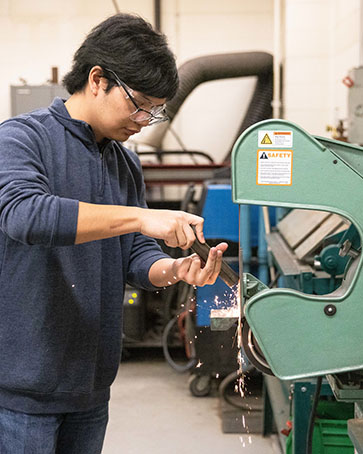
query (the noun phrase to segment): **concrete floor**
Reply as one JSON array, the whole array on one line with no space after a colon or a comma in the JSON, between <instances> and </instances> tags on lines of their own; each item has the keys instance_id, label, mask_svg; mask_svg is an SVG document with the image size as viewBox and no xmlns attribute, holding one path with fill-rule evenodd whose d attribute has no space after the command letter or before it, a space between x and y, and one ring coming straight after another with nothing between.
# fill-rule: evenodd
<instances>
[{"instance_id":1,"label":"concrete floor","mask_svg":"<svg viewBox=\"0 0 363 454\"><path fill-rule=\"evenodd\" d=\"M276 437L264 438L258 435L224 434L221 427L220 402L218 396L198 398L191 395L188 386L188 374L177 374L163 359L154 359L148 360L129 360L121 364L117 378L112 388L112 396L110 406L110 420L102 454L183 454L187 453L206 454L234 453L251 454L281 454Z\"/></svg>"}]
</instances>

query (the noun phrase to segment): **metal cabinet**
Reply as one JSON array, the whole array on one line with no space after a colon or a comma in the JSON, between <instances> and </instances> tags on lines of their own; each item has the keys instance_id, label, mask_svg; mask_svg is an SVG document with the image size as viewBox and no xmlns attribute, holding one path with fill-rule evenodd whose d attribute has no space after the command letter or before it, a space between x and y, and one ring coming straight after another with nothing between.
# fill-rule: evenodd
<instances>
[{"instance_id":1,"label":"metal cabinet","mask_svg":"<svg viewBox=\"0 0 363 454\"><path fill-rule=\"evenodd\" d=\"M65 88L61 85L53 84L48 85L38 85L40 86L33 85L11 86L11 115L14 116L23 113L29 112L35 109L49 106L55 97L69 98L69 94Z\"/></svg>"}]
</instances>

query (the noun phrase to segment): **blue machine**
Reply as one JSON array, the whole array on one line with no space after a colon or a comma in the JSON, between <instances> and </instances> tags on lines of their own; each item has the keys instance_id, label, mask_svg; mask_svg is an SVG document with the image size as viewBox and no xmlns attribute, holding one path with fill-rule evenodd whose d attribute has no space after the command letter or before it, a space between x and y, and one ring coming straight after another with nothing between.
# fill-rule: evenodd
<instances>
[{"instance_id":1,"label":"blue machine","mask_svg":"<svg viewBox=\"0 0 363 454\"><path fill-rule=\"evenodd\" d=\"M239 247L243 247L243 254L244 272L251 267L254 274L262 280L268 281L267 250L262 212L262 208L257 206L237 205L232 202L231 184L206 183L201 199L199 212L204 219L204 236L210 246L225 240L230 245L223 258L238 274L238 255ZM236 368L236 363L238 352L237 344L235 340L236 330L235 325L226 331L212 331L210 327L210 313L212 309L221 309L229 307L236 296L234 292L238 289L231 289L219 277L214 284L196 288L196 296L195 331L196 335L193 341L195 348L195 358L199 361L198 369L194 369L189 381L189 388L194 396L204 396L208 394L211 388L211 380L212 376L225 377L223 389L227 389L226 383L235 380ZM241 220L243 237L239 240L239 218ZM249 361L244 357L243 362L247 366ZM241 218L238 213L241 208Z\"/></svg>"},{"instance_id":2,"label":"blue machine","mask_svg":"<svg viewBox=\"0 0 363 454\"><path fill-rule=\"evenodd\" d=\"M219 239L225 241L230 241L238 244L239 238L239 231L238 214L239 210L238 205L232 202L231 185L227 184L211 184L206 187L206 194L201 215L205 219L204 226L204 235L206 240L213 239ZM196 307L197 326L210 326L210 309L225 308L218 305L224 301L228 302L233 295L230 288L219 278L213 286L198 287L196 293L197 309ZM238 258L234 258L234 262L230 263L233 268L238 268Z\"/></svg>"},{"instance_id":3,"label":"blue machine","mask_svg":"<svg viewBox=\"0 0 363 454\"><path fill-rule=\"evenodd\" d=\"M238 248L239 239L239 206L232 202L231 184L216 184L212 183L206 185L201 214L205 220L204 225L204 235L206 240L217 240L235 243ZM268 265L267 248L261 206L240 205L243 237L240 242L243 252L244 271L249 273L251 266L252 252L255 247L258 252L258 268L253 273L263 282L268 284ZM210 326L210 310L215 309L222 309L229 306L231 301L235 296L231 290L219 277L214 285L198 288L196 292L197 310L196 308L197 326ZM238 251L235 256L228 257L228 249L226 261L238 272ZM274 210L270 210L272 225L275 219Z\"/></svg>"}]
</instances>

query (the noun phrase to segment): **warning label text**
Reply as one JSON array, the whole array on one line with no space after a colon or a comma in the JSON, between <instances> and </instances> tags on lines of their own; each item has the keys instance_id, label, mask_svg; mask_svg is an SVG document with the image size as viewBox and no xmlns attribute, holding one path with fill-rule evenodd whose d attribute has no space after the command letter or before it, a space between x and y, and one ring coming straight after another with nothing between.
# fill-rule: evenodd
<instances>
[{"instance_id":1,"label":"warning label text","mask_svg":"<svg viewBox=\"0 0 363 454\"><path fill-rule=\"evenodd\" d=\"M293 131L287 131L265 130L258 130L258 146L271 147L280 147L293 148Z\"/></svg>"},{"instance_id":2,"label":"warning label text","mask_svg":"<svg viewBox=\"0 0 363 454\"><path fill-rule=\"evenodd\" d=\"M292 185L292 166L293 150L257 150L257 179L256 183L259 185Z\"/></svg>"}]
</instances>

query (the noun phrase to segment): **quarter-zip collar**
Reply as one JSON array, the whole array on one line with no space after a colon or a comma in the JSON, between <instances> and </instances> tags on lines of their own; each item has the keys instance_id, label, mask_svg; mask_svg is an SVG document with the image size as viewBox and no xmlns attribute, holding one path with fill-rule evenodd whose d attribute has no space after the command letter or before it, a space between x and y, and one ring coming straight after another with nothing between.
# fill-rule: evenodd
<instances>
[{"instance_id":1,"label":"quarter-zip collar","mask_svg":"<svg viewBox=\"0 0 363 454\"><path fill-rule=\"evenodd\" d=\"M64 100L58 97L56 97L53 102L49 107L49 110L60 123L75 136L81 140L85 145L96 145L95 135L91 126L86 122L82 120L72 118L69 113L64 103Z\"/></svg>"}]
</instances>

